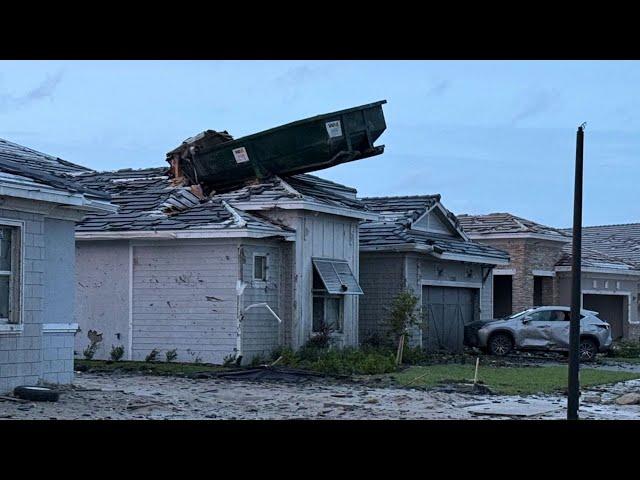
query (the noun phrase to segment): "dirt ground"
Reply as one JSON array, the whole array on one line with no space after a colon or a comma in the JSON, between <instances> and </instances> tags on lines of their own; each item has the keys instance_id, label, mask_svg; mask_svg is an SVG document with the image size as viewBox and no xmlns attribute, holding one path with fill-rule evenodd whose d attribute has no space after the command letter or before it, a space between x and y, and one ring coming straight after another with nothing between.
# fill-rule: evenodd
<instances>
[{"instance_id":1,"label":"dirt ground","mask_svg":"<svg viewBox=\"0 0 640 480\"><path fill-rule=\"evenodd\" d=\"M516 397L451 393L393 388L374 388L359 384L309 381L302 383L251 382L225 379L200 379L105 373L77 373L74 385L62 391L57 403L0 401L0 418L7 419L199 419L395 419L469 419L516 418L512 416L482 415L473 414L467 410L479 405L499 406L507 403L526 409L530 402L543 402L556 410L538 415L517 418L538 419L565 419L566 396L554 395ZM611 401L623 393L640 391L640 379L590 390L583 392L580 413L582 419L640 419L640 405L618 406Z\"/></svg>"}]
</instances>

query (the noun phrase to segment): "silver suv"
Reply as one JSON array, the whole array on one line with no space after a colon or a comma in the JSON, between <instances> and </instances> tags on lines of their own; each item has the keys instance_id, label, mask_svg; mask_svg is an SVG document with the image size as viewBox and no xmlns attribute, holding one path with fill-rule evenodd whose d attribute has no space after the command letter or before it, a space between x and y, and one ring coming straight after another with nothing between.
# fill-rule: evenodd
<instances>
[{"instance_id":1,"label":"silver suv","mask_svg":"<svg viewBox=\"0 0 640 480\"><path fill-rule=\"evenodd\" d=\"M570 308L562 306L543 306L529 309L501 319L470 324L466 330L465 335L468 343L487 350L490 354L502 356L515 349L547 350L556 351L568 351L569 343L569 323ZM580 361L590 361L594 360L598 352L605 352L611 347L612 341L610 325L597 317L598 312L586 310L581 310L580 333Z\"/></svg>"}]
</instances>

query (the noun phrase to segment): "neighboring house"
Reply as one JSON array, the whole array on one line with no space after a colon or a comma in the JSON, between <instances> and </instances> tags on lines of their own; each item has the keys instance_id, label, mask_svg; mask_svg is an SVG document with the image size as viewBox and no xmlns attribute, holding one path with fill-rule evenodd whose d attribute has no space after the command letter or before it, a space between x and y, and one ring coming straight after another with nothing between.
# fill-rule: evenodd
<instances>
[{"instance_id":1,"label":"neighboring house","mask_svg":"<svg viewBox=\"0 0 640 480\"><path fill-rule=\"evenodd\" d=\"M605 225L583 227L582 242L584 248L594 249L606 252L607 255L625 263L640 268L640 223ZM629 336L639 340L640 334L640 298L634 292L634 288L629 288L627 294L623 291L618 293L624 298L616 297L616 303L627 302L632 310L638 309L636 316L638 323L629 325ZM563 229L567 233L571 234L571 229ZM602 285L597 285L593 288L601 289ZM637 290L640 294L640 284Z\"/></svg>"},{"instance_id":2,"label":"neighboring house","mask_svg":"<svg viewBox=\"0 0 640 480\"><path fill-rule=\"evenodd\" d=\"M571 232L546 226L508 213L494 213L486 215L457 215L462 227L470 238L509 252L511 260L509 264L494 271L494 317L503 317L534 306L547 305L570 305L571 279ZM585 242L582 254L582 296L583 308L599 311L601 317L612 325L613 338L635 337L639 334L637 300L640 271L633 263L613 256L607 244Z\"/></svg>"},{"instance_id":3,"label":"neighboring house","mask_svg":"<svg viewBox=\"0 0 640 480\"><path fill-rule=\"evenodd\" d=\"M0 394L5 394L20 385L33 385L42 382L69 384L73 378L73 338L78 326L73 323L74 294L74 224L89 212L101 212L113 210L104 194L86 189L75 182L75 176L85 168L7 141L0 139Z\"/></svg>"},{"instance_id":4,"label":"neighboring house","mask_svg":"<svg viewBox=\"0 0 640 480\"><path fill-rule=\"evenodd\" d=\"M425 318L422 327L413 331L410 342L430 350L460 351L463 347L464 325L473 321L492 318L492 269L497 265L506 265L509 260L507 253L496 248L471 241L461 229L455 216L442 205L440 195L362 198L368 209L381 215L378 220L363 222L360 227L360 281L364 294L360 302L360 334L362 341L373 335L384 335L384 321L394 297L404 289L412 289L419 298Z\"/></svg>"},{"instance_id":5,"label":"neighboring house","mask_svg":"<svg viewBox=\"0 0 640 480\"><path fill-rule=\"evenodd\" d=\"M108 358L112 346L123 345L126 359L143 360L154 348L163 353L177 348L178 360L218 363L241 356L244 362L268 355L279 346L298 348L328 324L338 345L358 345L358 303L359 289L358 224L361 219L375 218L356 197L356 190L306 174L250 180L221 193L204 196L198 185L181 185L172 169L156 168L111 172L91 172L76 177L84 185L111 193L112 202L120 207L118 213L90 216L77 227L77 321L84 332L95 330L103 339L95 358ZM90 343L86 335L78 335L75 348L79 353Z\"/></svg>"}]
</instances>

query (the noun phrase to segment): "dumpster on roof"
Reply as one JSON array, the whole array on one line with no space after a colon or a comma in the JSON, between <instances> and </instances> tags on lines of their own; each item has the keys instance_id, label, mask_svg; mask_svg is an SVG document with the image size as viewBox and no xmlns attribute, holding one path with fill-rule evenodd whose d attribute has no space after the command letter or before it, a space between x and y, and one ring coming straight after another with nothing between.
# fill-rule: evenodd
<instances>
[{"instance_id":1,"label":"dumpster on roof","mask_svg":"<svg viewBox=\"0 0 640 480\"><path fill-rule=\"evenodd\" d=\"M270 174L287 175L311 172L351 161L382 154L385 146L373 146L386 128L382 107L386 100L308 118L234 140L226 131L220 132L209 130L188 139L180 146L167 154L167 160L172 166L175 176L184 176L190 183L205 185L207 190L219 190L252 178L262 178Z\"/></svg>"}]
</instances>

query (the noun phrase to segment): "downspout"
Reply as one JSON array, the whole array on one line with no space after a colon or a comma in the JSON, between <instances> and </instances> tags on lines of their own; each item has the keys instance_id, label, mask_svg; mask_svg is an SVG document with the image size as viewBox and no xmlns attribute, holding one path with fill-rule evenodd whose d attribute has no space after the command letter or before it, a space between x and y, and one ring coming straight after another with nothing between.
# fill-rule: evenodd
<instances>
[{"instance_id":1,"label":"downspout","mask_svg":"<svg viewBox=\"0 0 640 480\"><path fill-rule=\"evenodd\" d=\"M244 254L242 246L238 245L238 278L236 284L236 316L237 322L236 329L237 327L236 338L236 362L239 366L242 360L242 322L244 318L244 314L242 306L242 297L247 284L243 282L243 260Z\"/></svg>"}]
</instances>

